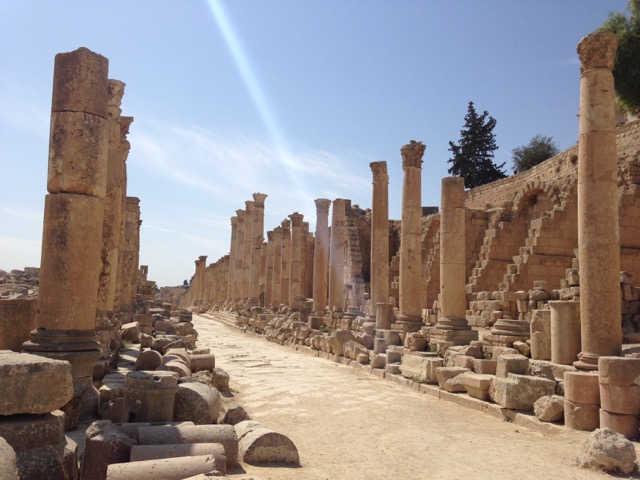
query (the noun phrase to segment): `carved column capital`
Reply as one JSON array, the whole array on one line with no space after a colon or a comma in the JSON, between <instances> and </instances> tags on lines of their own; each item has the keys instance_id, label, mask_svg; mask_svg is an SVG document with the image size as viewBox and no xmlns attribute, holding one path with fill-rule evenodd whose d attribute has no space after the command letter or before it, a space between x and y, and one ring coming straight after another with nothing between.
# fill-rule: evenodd
<instances>
[{"instance_id":1,"label":"carved column capital","mask_svg":"<svg viewBox=\"0 0 640 480\"><path fill-rule=\"evenodd\" d=\"M304 215L297 213L299 212L295 212L288 217L291 219L292 226L297 228L302 226L303 220Z\"/></svg>"},{"instance_id":2,"label":"carved column capital","mask_svg":"<svg viewBox=\"0 0 640 480\"><path fill-rule=\"evenodd\" d=\"M615 61L618 42L617 36L613 32L607 31L595 32L582 38L577 47L577 51L581 64L581 72L591 69L598 68L602 68L613 69Z\"/></svg>"},{"instance_id":3,"label":"carved column capital","mask_svg":"<svg viewBox=\"0 0 640 480\"><path fill-rule=\"evenodd\" d=\"M402 163L403 169L409 167L414 167L421 168L422 161L422 157L424 154L426 146L420 142L415 141L411 140L409 144L404 145L401 149Z\"/></svg>"},{"instance_id":4,"label":"carved column capital","mask_svg":"<svg viewBox=\"0 0 640 480\"><path fill-rule=\"evenodd\" d=\"M387 172L387 165L386 161L378 161L376 162L371 162L370 167L373 174L373 181L384 181L388 182L389 178Z\"/></svg>"},{"instance_id":5,"label":"carved column capital","mask_svg":"<svg viewBox=\"0 0 640 480\"><path fill-rule=\"evenodd\" d=\"M322 198L318 198L320 199L315 199L316 209L316 214L319 215L328 215L329 209L331 204L331 200Z\"/></svg>"}]
</instances>

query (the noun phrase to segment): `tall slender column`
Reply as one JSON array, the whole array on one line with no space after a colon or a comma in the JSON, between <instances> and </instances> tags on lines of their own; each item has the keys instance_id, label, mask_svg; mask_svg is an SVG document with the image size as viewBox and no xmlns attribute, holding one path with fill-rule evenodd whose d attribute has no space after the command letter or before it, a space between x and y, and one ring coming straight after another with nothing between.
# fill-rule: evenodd
<instances>
[{"instance_id":1,"label":"tall slender column","mask_svg":"<svg viewBox=\"0 0 640 480\"><path fill-rule=\"evenodd\" d=\"M267 194L257 193L253 193L254 203L253 224L252 231L252 247L250 269L249 300L251 304L257 304L260 290L260 281L259 277L261 257L261 250L264 239L264 202L267 197Z\"/></svg>"},{"instance_id":2,"label":"tall slender column","mask_svg":"<svg viewBox=\"0 0 640 480\"><path fill-rule=\"evenodd\" d=\"M442 179L440 225L440 317L436 326L431 333L431 339L439 339L459 345L465 345L478 338L478 332L471 329L466 319L467 304L466 300L465 251L465 215L464 178L460 177L447 177Z\"/></svg>"},{"instance_id":3,"label":"tall slender column","mask_svg":"<svg viewBox=\"0 0 640 480\"><path fill-rule=\"evenodd\" d=\"M267 258L266 262L265 285L265 298L264 303L265 307L272 307L273 293L274 265L275 257L275 238L274 231L267 231L267 237L268 241L267 246Z\"/></svg>"},{"instance_id":4,"label":"tall slender column","mask_svg":"<svg viewBox=\"0 0 640 480\"><path fill-rule=\"evenodd\" d=\"M291 307L289 291L290 293L291 264L291 231L290 229L291 221L286 219L281 222L282 232L282 267L281 290L282 301L290 305Z\"/></svg>"},{"instance_id":5,"label":"tall slender column","mask_svg":"<svg viewBox=\"0 0 640 480\"><path fill-rule=\"evenodd\" d=\"M331 203L329 199L320 198L315 200L316 208L316 225L313 276L313 310L316 312L323 312L327 306L328 284L329 254L329 239L328 214Z\"/></svg>"},{"instance_id":6,"label":"tall slender column","mask_svg":"<svg viewBox=\"0 0 640 480\"><path fill-rule=\"evenodd\" d=\"M200 262L199 267L199 298L201 301L201 303L205 303L207 296L207 265L206 261L208 256L200 256L199 258Z\"/></svg>"},{"instance_id":7,"label":"tall slender column","mask_svg":"<svg viewBox=\"0 0 640 480\"><path fill-rule=\"evenodd\" d=\"M242 300L242 282L244 258L244 244L246 220L246 212L240 209L235 211L238 218L235 261L234 272L234 301L237 302Z\"/></svg>"},{"instance_id":8,"label":"tall slender column","mask_svg":"<svg viewBox=\"0 0 640 480\"><path fill-rule=\"evenodd\" d=\"M49 194L45 196L40 282L38 326L42 329L32 331L32 338L22 346L24 350L48 357L67 360L71 363L74 386L81 399L82 411L97 411L98 397L92 382L93 363L101 356L95 330L98 284L102 264L100 256L103 233L103 215L106 192L109 133L108 108L109 98L108 59L83 48L55 56L47 186Z\"/></svg>"},{"instance_id":9,"label":"tall slender column","mask_svg":"<svg viewBox=\"0 0 640 480\"><path fill-rule=\"evenodd\" d=\"M200 280L201 282L200 275L200 264L201 262L199 258L194 261L195 265L195 272L191 284L190 288L191 292L191 304L194 305L198 304L200 301Z\"/></svg>"},{"instance_id":10,"label":"tall slender column","mask_svg":"<svg viewBox=\"0 0 640 480\"><path fill-rule=\"evenodd\" d=\"M303 263L303 295L307 298L313 298L313 268L314 246L314 236L309 230L309 222L303 222L303 248L304 246L302 265Z\"/></svg>"},{"instance_id":11,"label":"tall slender column","mask_svg":"<svg viewBox=\"0 0 640 480\"><path fill-rule=\"evenodd\" d=\"M350 201L343 199L337 199L333 200L332 221L329 258L329 275L328 294L329 308L345 308L344 275L344 271L346 256L347 241L346 210L348 203L350 206Z\"/></svg>"},{"instance_id":12,"label":"tall slender column","mask_svg":"<svg viewBox=\"0 0 640 480\"><path fill-rule=\"evenodd\" d=\"M275 309L282 303L282 274L283 268L282 259L283 231L282 227L279 226L273 229L274 235L274 264L272 284L272 292L271 307Z\"/></svg>"},{"instance_id":13,"label":"tall slender column","mask_svg":"<svg viewBox=\"0 0 640 480\"><path fill-rule=\"evenodd\" d=\"M369 163L373 176L372 211L371 220L371 254L370 258L371 266L371 280L370 295L372 312L376 312L378 303L389 303L389 227L388 204L388 183L387 164L383 161ZM376 318L376 328L381 329L389 329L391 324L390 318ZM380 312L389 312L384 307Z\"/></svg>"},{"instance_id":14,"label":"tall slender column","mask_svg":"<svg viewBox=\"0 0 640 480\"><path fill-rule=\"evenodd\" d=\"M303 267L302 263L303 245L303 231L302 227L303 221L303 215L296 212L288 216L290 217L292 226L290 260L290 279L289 302L289 306L292 307L296 306L295 298L303 295Z\"/></svg>"},{"instance_id":15,"label":"tall slender column","mask_svg":"<svg viewBox=\"0 0 640 480\"><path fill-rule=\"evenodd\" d=\"M252 260L251 256L253 245L253 229L254 223L255 201L246 201L245 204L246 208L245 225L245 230L243 252L242 295L243 301L248 301L250 294L251 262Z\"/></svg>"},{"instance_id":16,"label":"tall slender column","mask_svg":"<svg viewBox=\"0 0 640 480\"><path fill-rule=\"evenodd\" d=\"M425 146L421 142L412 141L401 148L403 169L402 214L400 254L399 305L398 323L405 331L415 331L421 328L422 322L420 298L421 300L421 218L422 214L421 199L421 167Z\"/></svg>"},{"instance_id":17,"label":"tall slender column","mask_svg":"<svg viewBox=\"0 0 640 480\"><path fill-rule=\"evenodd\" d=\"M612 73L617 47L617 36L611 32L598 32L584 37L580 42L577 49L581 64L578 172L578 233L580 278L581 352L574 366L584 369L597 369L598 356L620 356L622 342L620 288L620 258L615 117L614 81Z\"/></svg>"},{"instance_id":18,"label":"tall slender column","mask_svg":"<svg viewBox=\"0 0 640 480\"><path fill-rule=\"evenodd\" d=\"M259 284L258 305L262 307L266 306L265 305L266 289L266 281L267 259L268 246L267 242L263 241L261 246L260 255L260 263Z\"/></svg>"},{"instance_id":19,"label":"tall slender column","mask_svg":"<svg viewBox=\"0 0 640 480\"><path fill-rule=\"evenodd\" d=\"M235 272L236 250L236 246L238 227L238 217L234 215L231 219L231 235L230 248L229 261L228 276L227 285L228 283L227 292L227 300L234 300L235 284Z\"/></svg>"}]
</instances>

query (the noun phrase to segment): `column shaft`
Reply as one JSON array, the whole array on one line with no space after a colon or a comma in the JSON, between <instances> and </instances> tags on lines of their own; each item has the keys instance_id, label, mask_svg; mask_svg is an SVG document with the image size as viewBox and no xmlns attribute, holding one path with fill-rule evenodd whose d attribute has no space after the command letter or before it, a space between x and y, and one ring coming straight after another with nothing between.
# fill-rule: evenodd
<instances>
[{"instance_id":1,"label":"column shaft","mask_svg":"<svg viewBox=\"0 0 640 480\"><path fill-rule=\"evenodd\" d=\"M373 174L373 183L371 225L371 251L370 260L371 264L370 281L370 303L372 311L376 313L377 303L388 303L389 299L389 233L388 200L388 178L386 161L371 162L370 167ZM390 329L390 318L376 318L376 326L380 329ZM388 312L385 308L380 312Z\"/></svg>"}]
</instances>

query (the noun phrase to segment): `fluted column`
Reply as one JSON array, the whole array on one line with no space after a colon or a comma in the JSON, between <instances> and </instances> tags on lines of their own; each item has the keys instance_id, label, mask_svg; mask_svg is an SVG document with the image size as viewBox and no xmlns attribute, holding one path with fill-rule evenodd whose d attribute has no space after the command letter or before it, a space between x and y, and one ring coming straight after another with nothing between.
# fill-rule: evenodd
<instances>
[{"instance_id":1,"label":"fluted column","mask_svg":"<svg viewBox=\"0 0 640 480\"><path fill-rule=\"evenodd\" d=\"M237 302L241 301L242 297L242 285L244 258L244 242L245 236L246 214L244 210L238 209L236 212L238 220L237 221L237 232L235 254L235 265L233 266L234 272L234 301Z\"/></svg>"},{"instance_id":2,"label":"fluted column","mask_svg":"<svg viewBox=\"0 0 640 480\"><path fill-rule=\"evenodd\" d=\"M265 285L265 298L264 303L265 307L272 307L273 293L274 267L275 257L275 238L274 231L267 231L267 257L266 262Z\"/></svg>"},{"instance_id":3,"label":"fluted column","mask_svg":"<svg viewBox=\"0 0 640 480\"><path fill-rule=\"evenodd\" d=\"M274 235L274 262L272 284L272 292L271 307L275 309L282 303L282 279L283 265L282 261L283 231L282 227L279 226L273 229Z\"/></svg>"},{"instance_id":4,"label":"fluted column","mask_svg":"<svg viewBox=\"0 0 640 480\"><path fill-rule=\"evenodd\" d=\"M420 329L422 322L420 298L422 285L421 278L421 218L422 214L421 199L421 165L425 147L421 142L412 141L401 148L403 170L402 213L400 255L399 306L398 324L408 331L414 331Z\"/></svg>"},{"instance_id":5,"label":"fluted column","mask_svg":"<svg viewBox=\"0 0 640 480\"><path fill-rule=\"evenodd\" d=\"M257 193L253 193L254 203L253 224L252 231L252 246L250 270L249 297L250 304L257 304L260 291L260 280L261 250L264 239L264 202L267 197L267 194Z\"/></svg>"},{"instance_id":6,"label":"fluted column","mask_svg":"<svg viewBox=\"0 0 640 480\"><path fill-rule=\"evenodd\" d=\"M316 208L316 225L313 276L313 310L316 312L322 312L327 309L329 254L329 239L328 214L331 203L329 199L320 198L315 200Z\"/></svg>"},{"instance_id":7,"label":"fluted column","mask_svg":"<svg viewBox=\"0 0 640 480\"><path fill-rule=\"evenodd\" d=\"M372 312L376 312L378 303L388 304L389 298L389 227L388 204L388 183L387 164L383 161L369 163L373 176L373 183L371 225L371 274L370 278L371 306ZM376 329L389 329L391 325L391 318L376 318ZM381 312L388 312L388 309L382 309Z\"/></svg>"},{"instance_id":8,"label":"fluted column","mask_svg":"<svg viewBox=\"0 0 640 480\"><path fill-rule=\"evenodd\" d=\"M234 300L235 284L235 272L236 250L236 246L238 226L238 217L234 215L231 219L231 237L230 246L229 263L227 285L228 283L227 292L227 300Z\"/></svg>"},{"instance_id":9,"label":"fluted column","mask_svg":"<svg viewBox=\"0 0 640 480\"><path fill-rule=\"evenodd\" d=\"M581 64L578 172L578 228L580 283L581 351L574 365L584 369L597 369L598 356L620 356L622 341L620 287L620 256L615 117L615 94L612 70L616 56L617 38L613 32L599 32L583 37L577 48Z\"/></svg>"},{"instance_id":10,"label":"fluted column","mask_svg":"<svg viewBox=\"0 0 640 480\"><path fill-rule=\"evenodd\" d=\"M344 270L346 258L347 237L346 216L346 209L350 201L343 199L336 199L333 201L332 220L329 259L329 275L328 294L329 308L345 308L344 275Z\"/></svg>"}]
</instances>

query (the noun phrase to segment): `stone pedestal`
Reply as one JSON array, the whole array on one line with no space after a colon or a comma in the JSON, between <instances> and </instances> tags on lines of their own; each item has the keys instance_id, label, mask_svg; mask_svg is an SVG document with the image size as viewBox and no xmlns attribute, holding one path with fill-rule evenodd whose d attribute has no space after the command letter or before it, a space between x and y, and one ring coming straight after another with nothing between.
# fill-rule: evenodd
<instances>
[{"instance_id":1,"label":"stone pedestal","mask_svg":"<svg viewBox=\"0 0 640 480\"><path fill-rule=\"evenodd\" d=\"M329 258L329 239L328 214L331 201L327 199L316 199L316 225L314 254L313 275L313 310L320 313L325 311L327 307Z\"/></svg>"},{"instance_id":2,"label":"stone pedestal","mask_svg":"<svg viewBox=\"0 0 640 480\"><path fill-rule=\"evenodd\" d=\"M350 205L350 201L343 199L336 199L333 201L331 235L330 243L328 276L329 274L328 299L330 309L339 308L341 309L346 307L346 301L344 288L345 284L344 279L344 270L346 258L347 237L346 216L346 210Z\"/></svg>"},{"instance_id":3,"label":"stone pedestal","mask_svg":"<svg viewBox=\"0 0 640 480\"><path fill-rule=\"evenodd\" d=\"M402 220L400 238L399 314L397 318L397 326L406 331L418 331L423 324L421 315L422 311L421 301L422 277L421 244L421 219L422 215L421 198L421 165L425 147L421 142L412 141L401 148L403 171L404 171L402 197Z\"/></svg>"},{"instance_id":4,"label":"stone pedestal","mask_svg":"<svg viewBox=\"0 0 640 480\"><path fill-rule=\"evenodd\" d=\"M169 422L173 420L175 396L178 389L178 373L167 371L134 371L127 374L125 378L125 407L124 418L129 422Z\"/></svg>"},{"instance_id":5,"label":"stone pedestal","mask_svg":"<svg viewBox=\"0 0 640 480\"><path fill-rule=\"evenodd\" d=\"M484 340L490 344L496 346L512 347L514 342L518 341L525 342L530 336L530 327L528 322L523 320L518 320L506 318L498 319L490 331L490 334L485 336Z\"/></svg>"},{"instance_id":6,"label":"stone pedestal","mask_svg":"<svg viewBox=\"0 0 640 480\"><path fill-rule=\"evenodd\" d=\"M558 301L553 301L549 303L551 311L551 361L558 364L569 365L576 361L580 352L581 345L580 324L580 302Z\"/></svg>"},{"instance_id":7,"label":"stone pedestal","mask_svg":"<svg viewBox=\"0 0 640 480\"><path fill-rule=\"evenodd\" d=\"M578 53L581 63L578 170L578 231L580 278L581 350L575 366L584 369L597 369L598 356L615 356L620 354L622 342L620 288L620 255L617 174L617 154L615 124L615 92L612 72L617 48L617 36L611 32L597 32L583 38L578 45Z\"/></svg>"},{"instance_id":8,"label":"stone pedestal","mask_svg":"<svg viewBox=\"0 0 640 480\"><path fill-rule=\"evenodd\" d=\"M451 342L457 345L467 345L470 341L478 339L478 332L471 329L465 317L467 306L466 298L465 253L465 224L464 181L463 177L448 177L442 179L442 185L440 235L440 317L435 327L431 330L430 337L437 341Z\"/></svg>"},{"instance_id":9,"label":"stone pedestal","mask_svg":"<svg viewBox=\"0 0 640 480\"><path fill-rule=\"evenodd\" d=\"M370 297L373 315L377 314L376 306L380 303L387 304L389 300L389 229L388 206L388 178L386 161L369 163L373 176L372 210L371 217L371 278ZM386 329L390 328L388 316L380 319L376 317L376 327ZM383 310L382 314L388 314L388 310Z\"/></svg>"}]
</instances>

